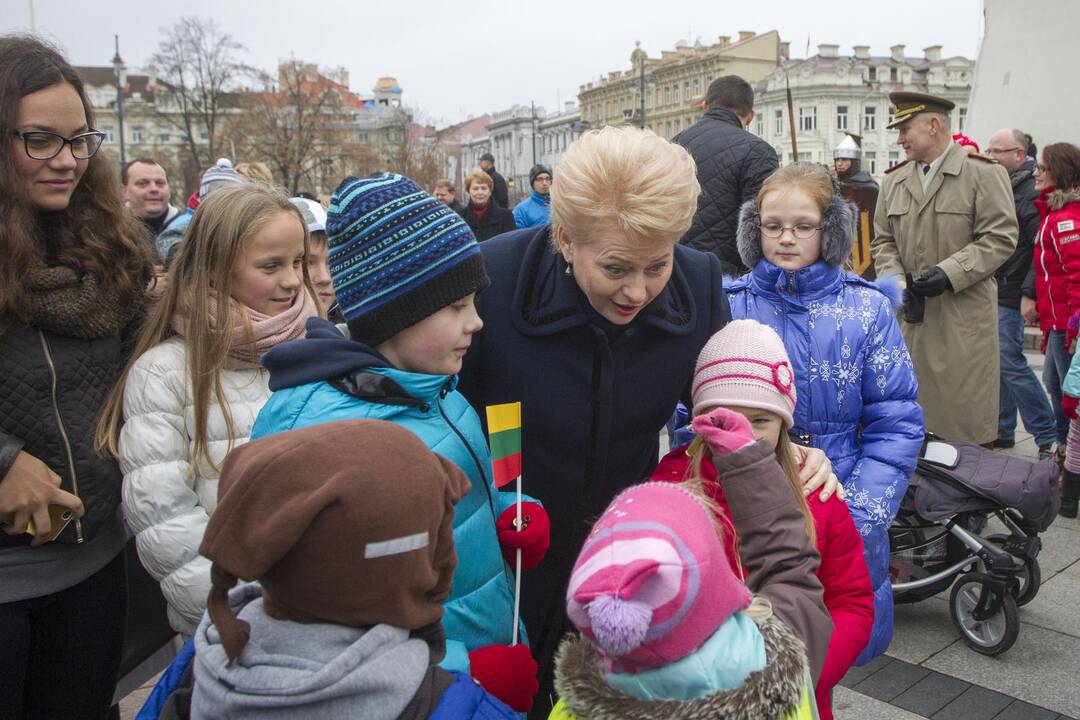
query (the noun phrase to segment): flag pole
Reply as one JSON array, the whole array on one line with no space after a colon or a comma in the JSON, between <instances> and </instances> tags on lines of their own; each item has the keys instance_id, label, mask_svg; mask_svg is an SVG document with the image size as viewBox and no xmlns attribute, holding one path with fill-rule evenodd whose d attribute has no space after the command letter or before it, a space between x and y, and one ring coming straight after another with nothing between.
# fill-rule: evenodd
<instances>
[{"instance_id":1,"label":"flag pole","mask_svg":"<svg viewBox=\"0 0 1080 720\"><path fill-rule=\"evenodd\" d=\"M522 565L522 548L517 548L515 552L516 557L515 570L515 592L513 622L512 646L519 643L519 629ZM516 481L516 526L519 533L522 528L522 475L519 474Z\"/></svg>"}]
</instances>

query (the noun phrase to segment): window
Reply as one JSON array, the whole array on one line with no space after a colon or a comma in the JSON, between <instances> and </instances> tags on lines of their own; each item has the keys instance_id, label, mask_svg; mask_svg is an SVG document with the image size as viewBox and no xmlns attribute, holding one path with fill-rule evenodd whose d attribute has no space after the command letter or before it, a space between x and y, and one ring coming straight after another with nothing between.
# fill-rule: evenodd
<instances>
[{"instance_id":1,"label":"window","mask_svg":"<svg viewBox=\"0 0 1080 720\"><path fill-rule=\"evenodd\" d=\"M872 106L864 106L863 125L862 123L863 130L876 130L876 107Z\"/></svg>"},{"instance_id":2,"label":"window","mask_svg":"<svg viewBox=\"0 0 1080 720\"><path fill-rule=\"evenodd\" d=\"M160 129L159 132L158 139L159 143L167 144L171 142L171 132L167 129Z\"/></svg>"},{"instance_id":3,"label":"window","mask_svg":"<svg viewBox=\"0 0 1080 720\"><path fill-rule=\"evenodd\" d=\"M889 160L889 164L887 165L891 168L900 163L899 151L890 151L888 156Z\"/></svg>"},{"instance_id":4,"label":"window","mask_svg":"<svg viewBox=\"0 0 1080 720\"><path fill-rule=\"evenodd\" d=\"M775 110L775 135L783 135L784 131L784 126L783 109Z\"/></svg>"},{"instance_id":5,"label":"window","mask_svg":"<svg viewBox=\"0 0 1080 720\"><path fill-rule=\"evenodd\" d=\"M890 69L890 82L898 82L898 70L895 66Z\"/></svg>"},{"instance_id":6,"label":"window","mask_svg":"<svg viewBox=\"0 0 1080 720\"><path fill-rule=\"evenodd\" d=\"M887 105L887 118L886 123L887 125L892 123L895 117L893 109L892 102Z\"/></svg>"},{"instance_id":7,"label":"window","mask_svg":"<svg viewBox=\"0 0 1080 720\"><path fill-rule=\"evenodd\" d=\"M812 162L813 160L811 152L798 152L797 162Z\"/></svg>"},{"instance_id":8,"label":"window","mask_svg":"<svg viewBox=\"0 0 1080 720\"><path fill-rule=\"evenodd\" d=\"M868 80L873 82L877 80L877 71L876 67L868 67Z\"/></svg>"},{"instance_id":9,"label":"window","mask_svg":"<svg viewBox=\"0 0 1080 720\"><path fill-rule=\"evenodd\" d=\"M848 106L844 105L839 105L837 108L837 116L836 125L838 130L848 130Z\"/></svg>"},{"instance_id":10,"label":"window","mask_svg":"<svg viewBox=\"0 0 1080 720\"><path fill-rule=\"evenodd\" d=\"M876 152L867 152L866 156L868 167L868 171L871 175L875 175L877 172L877 156Z\"/></svg>"},{"instance_id":11,"label":"window","mask_svg":"<svg viewBox=\"0 0 1080 720\"><path fill-rule=\"evenodd\" d=\"M202 141L209 141L209 132L204 128L199 129L199 139Z\"/></svg>"},{"instance_id":12,"label":"window","mask_svg":"<svg viewBox=\"0 0 1080 720\"><path fill-rule=\"evenodd\" d=\"M665 86L665 104L670 104L672 101L672 93L671 86Z\"/></svg>"},{"instance_id":13,"label":"window","mask_svg":"<svg viewBox=\"0 0 1080 720\"><path fill-rule=\"evenodd\" d=\"M755 125L755 130L756 134L760 137L764 137L765 133L765 127L764 116L759 114L756 118Z\"/></svg>"},{"instance_id":14,"label":"window","mask_svg":"<svg viewBox=\"0 0 1080 720\"><path fill-rule=\"evenodd\" d=\"M686 80L684 84L684 96L683 94L684 100L688 101L692 98L690 90L690 81Z\"/></svg>"},{"instance_id":15,"label":"window","mask_svg":"<svg viewBox=\"0 0 1080 720\"><path fill-rule=\"evenodd\" d=\"M962 134L965 130L967 107L960 107L958 113L958 132Z\"/></svg>"},{"instance_id":16,"label":"window","mask_svg":"<svg viewBox=\"0 0 1080 720\"><path fill-rule=\"evenodd\" d=\"M367 130L360 130L358 133L358 142L365 145L368 141Z\"/></svg>"},{"instance_id":17,"label":"window","mask_svg":"<svg viewBox=\"0 0 1080 720\"><path fill-rule=\"evenodd\" d=\"M803 132L816 131L816 107L799 107L799 130Z\"/></svg>"},{"instance_id":18,"label":"window","mask_svg":"<svg viewBox=\"0 0 1080 720\"><path fill-rule=\"evenodd\" d=\"M143 141L143 127L133 127L131 132L132 140L132 144L141 144Z\"/></svg>"},{"instance_id":19,"label":"window","mask_svg":"<svg viewBox=\"0 0 1080 720\"><path fill-rule=\"evenodd\" d=\"M693 82L693 96L697 97L701 94L700 78L695 78Z\"/></svg>"},{"instance_id":20,"label":"window","mask_svg":"<svg viewBox=\"0 0 1080 720\"><path fill-rule=\"evenodd\" d=\"M105 127L101 129L106 135L104 142L110 144L115 143L114 135L114 131L112 127Z\"/></svg>"},{"instance_id":21,"label":"window","mask_svg":"<svg viewBox=\"0 0 1080 720\"><path fill-rule=\"evenodd\" d=\"M677 81L674 85L674 101L677 105L680 101L680 87Z\"/></svg>"}]
</instances>

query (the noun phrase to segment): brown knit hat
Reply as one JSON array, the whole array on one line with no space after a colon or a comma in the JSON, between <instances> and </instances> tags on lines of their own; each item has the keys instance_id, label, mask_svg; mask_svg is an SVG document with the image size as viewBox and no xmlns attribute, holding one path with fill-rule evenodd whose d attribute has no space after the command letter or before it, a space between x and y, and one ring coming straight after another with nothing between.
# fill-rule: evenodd
<instances>
[{"instance_id":1,"label":"brown knit hat","mask_svg":"<svg viewBox=\"0 0 1080 720\"><path fill-rule=\"evenodd\" d=\"M199 553L213 561L208 609L230 659L235 659L248 641L249 625L236 617L228 603L228 592L239 578L261 582L265 610L273 618L303 622L323 622L359 627L383 623L414 630L442 620L441 602L448 597L456 561L452 532L455 503L471 489L468 479L454 463L432 452L414 433L390 422L352 419L276 434L243 445L229 453L219 481L219 503L207 526Z\"/></svg>"}]
</instances>

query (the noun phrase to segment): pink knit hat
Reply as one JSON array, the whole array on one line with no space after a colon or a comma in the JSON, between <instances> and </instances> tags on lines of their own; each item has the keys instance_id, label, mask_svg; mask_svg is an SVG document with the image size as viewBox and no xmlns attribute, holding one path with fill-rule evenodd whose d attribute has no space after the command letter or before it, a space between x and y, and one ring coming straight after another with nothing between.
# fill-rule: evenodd
<instances>
[{"instance_id":1,"label":"pink knit hat","mask_svg":"<svg viewBox=\"0 0 1080 720\"><path fill-rule=\"evenodd\" d=\"M711 337L699 355L692 385L693 414L697 415L719 406L741 406L766 410L775 413L783 419L786 429L794 425L793 414L796 403L795 378L789 358L782 341L773 328L753 320L745 319L730 322Z\"/></svg>"},{"instance_id":2,"label":"pink knit hat","mask_svg":"<svg viewBox=\"0 0 1080 720\"><path fill-rule=\"evenodd\" d=\"M629 488L617 496L594 526L574 566L567 591L567 614L576 627L597 646L613 672L635 673L669 664L695 652L729 617L750 605L752 594L734 575L709 511L694 495L675 483L649 482Z\"/></svg>"}]
</instances>

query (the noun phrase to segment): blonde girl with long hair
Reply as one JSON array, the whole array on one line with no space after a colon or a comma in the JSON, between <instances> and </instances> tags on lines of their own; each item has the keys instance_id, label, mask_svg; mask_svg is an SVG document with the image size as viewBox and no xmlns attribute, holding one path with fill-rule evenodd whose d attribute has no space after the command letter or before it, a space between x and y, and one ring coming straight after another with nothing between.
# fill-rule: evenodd
<instances>
[{"instance_id":1,"label":"blonde girl with long hair","mask_svg":"<svg viewBox=\"0 0 1080 720\"><path fill-rule=\"evenodd\" d=\"M190 636L202 617L210 584L210 563L197 554L201 538L217 501L217 480L225 457L232 448L247 441L256 416L270 394L267 372L259 364L263 354L278 343L304 336L306 320L319 314L304 260L310 236L298 210L282 192L251 184L221 189L207 197L196 212L170 269L166 294L154 305L123 378L107 400L97 437L98 449L118 457L123 475L122 497L125 517L135 533L141 563L161 584L173 628Z\"/></svg>"},{"instance_id":2,"label":"blonde girl with long hair","mask_svg":"<svg viewBox=\"0 0 1080 720\"><path fill-rule=\"evenodd\" d=\"M817 705L822 718L831 718L831 691L869 641L874 615L874 598L860 536L845 503L835 495L823 501L817 492L805 497L789 435L797 402L796 378L788 355L779 336L768 326L748 319L733 321L709 340L699 357L692 385L693 413L698 418L720 407L746 417L756 438L766 442L788 482L793 497L802 514L805 533L817 549L821 559L815 573L824 590L824 604L836 628L828 643L820 675L814 674ZM699 487L712 499L730 562L740 577L748 577L743 566L742 541L736 529L740 518L732 516L722 481L710 459L711 447L700 435L689 446L675 450L662 460L653 478Z\"/></svg>"}]
</instances>

